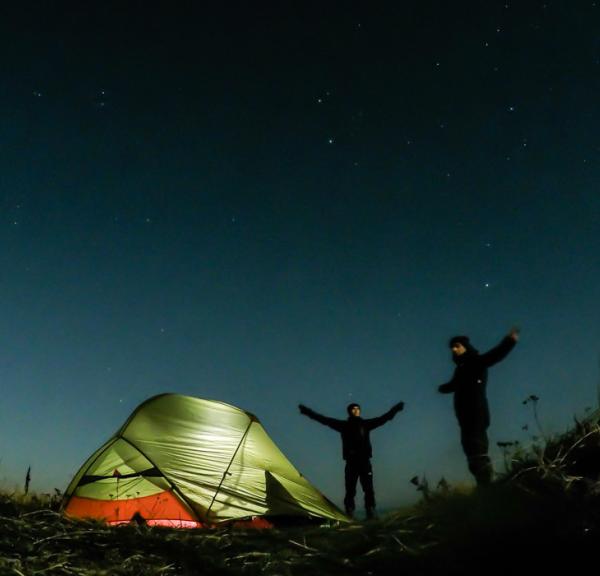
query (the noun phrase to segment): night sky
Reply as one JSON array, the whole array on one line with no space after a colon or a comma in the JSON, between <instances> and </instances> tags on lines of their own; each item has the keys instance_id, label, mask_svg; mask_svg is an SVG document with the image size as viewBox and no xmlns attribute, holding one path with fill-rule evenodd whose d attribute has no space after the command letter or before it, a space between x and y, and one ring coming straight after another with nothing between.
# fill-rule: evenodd
<instances>
[{"instance_id":1,"label":"night sky","mask_svg":"<svg viewBox=\"0 0 600 576\"><path fill-rule=\"evenodd\" d=\"M491 445L496 468L503 469L497 440L528 443L541 434L524 399L535 393L544 435L561 431L598 404L600 323L600 1L509 1L459 2L408 0L402 2L242 3L164 3L153 9L147 2L107 3L32 2L0 9L0 329L0 487L20 486L31 464L33 491L62 490L89 454L111 436L139 403L157 393L174 392L224 401L255 413L291 462L340 506L344 492L340 435L298 414L299 401L328 416L344 418L346 403L360 402L365 417L377 416L402 399L406 410L373 434L375 487L380 508L416 499L412 475L470 483L450 398L435 390L453 374L448 337L464 332L482 352L498 343L514 323L522 328L521 340L505 361L490 370Z\"/></svg>"}]
</instances>

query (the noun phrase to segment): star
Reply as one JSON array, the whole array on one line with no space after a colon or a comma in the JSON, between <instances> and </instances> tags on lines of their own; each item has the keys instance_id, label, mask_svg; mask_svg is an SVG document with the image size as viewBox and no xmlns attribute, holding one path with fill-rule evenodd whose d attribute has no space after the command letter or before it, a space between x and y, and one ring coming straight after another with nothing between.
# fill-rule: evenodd
<instances>
[{"instance_id":1,"label":"star","mask_svg":"<svg viewBox=\"0 0 600 576\"><path fill-rule=\"evenodd\" d=\"M334 139L333 138L329 138L328 141L329 144L333 144L334 143Z\"/></svg>"}]
</instances>

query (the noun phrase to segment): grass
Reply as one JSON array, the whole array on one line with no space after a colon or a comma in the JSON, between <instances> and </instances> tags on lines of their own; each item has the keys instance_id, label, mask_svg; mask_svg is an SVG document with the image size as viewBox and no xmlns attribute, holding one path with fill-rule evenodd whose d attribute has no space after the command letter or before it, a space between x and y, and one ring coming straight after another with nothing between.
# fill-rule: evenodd
<instances>
[{"instance_id":1,"label":"grass","mask_svg":"<svg viewBox=\"0 0 600 576\"><path fill-rule=\"evenodd\" d=\"M476 573L505 574L509 571L573 569L596 560L600 529L600 427L593 421L577 425L564 435L548 439L527 453L518 450L511 454L508 469L487 489L461 490L448 487L425 492L422 500L415 506L374 521L334 527L282 528L262 531L233 529L209 530L177 530L139 526L108 527L99 523L67 520L58 513L58 496L0 495L0 574L22 575L232 575L341 575L434 574L454 575Z\"/></svg>"}]
</instances>

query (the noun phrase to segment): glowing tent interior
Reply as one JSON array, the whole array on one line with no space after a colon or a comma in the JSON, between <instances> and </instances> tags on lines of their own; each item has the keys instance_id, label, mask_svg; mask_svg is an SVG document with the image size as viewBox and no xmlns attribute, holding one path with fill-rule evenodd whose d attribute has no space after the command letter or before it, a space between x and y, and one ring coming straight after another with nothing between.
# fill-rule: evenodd
<instances>
[{"instance_id":1,"label":"glowing tent interior","mask_svg":"<svg viewBox=\"0 0 600 576\"><path fill-rule=\"evenodd\" d=\"M347 522L348 518L299 473L269 437L255 416L236 407L220 402L173 394L164 394L148 399L138 407L119 430L84 463L67 488L63 505L63 512L70 517L100 519L112 524L139 521L152 525L180 527L198 527L251 518L260 525L261 519L280 517L320 518Z\"/></svg>"}]
</instances>

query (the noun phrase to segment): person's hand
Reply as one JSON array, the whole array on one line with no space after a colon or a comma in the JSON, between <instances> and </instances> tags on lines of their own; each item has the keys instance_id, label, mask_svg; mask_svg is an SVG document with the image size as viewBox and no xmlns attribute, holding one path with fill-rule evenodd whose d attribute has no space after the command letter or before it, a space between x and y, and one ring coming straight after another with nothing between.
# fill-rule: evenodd
<instances>
[{"instance_id":1,"label":"person's hand","mask_svg":"<svg viewBox=\"0 0 600 576\"><path fill-rule=\"evenodd\" d=\"M519 340L520 331L519 327L515 326L513 326L510 330L508 334L508 337L512 338L515 342Z\"/></svg>"},{"instance_id":2,"label":"person's hand","mask_svg":"<svg viewBox=\"0 0 600 576\"><path fill-rule=\"evenodd\" d=\"M403 410L404 406L404 402L400 402L396 404L393 407L394 412L396 413Z\"/></svg>"},{"instance_id":3,"label":"person's hand","mask_svg":"<svg viewBox=\"0 0 600 576\"><path fill-rule=\"evenodd\" d=\"M299 404L298 407L301 414L306 415L308 412L308 408L302 404Z\"/></svg>"}]
</instances>

